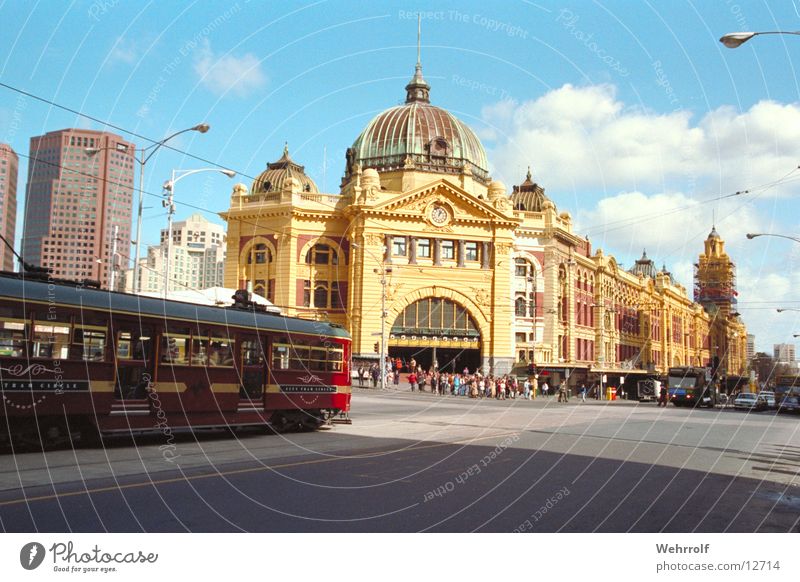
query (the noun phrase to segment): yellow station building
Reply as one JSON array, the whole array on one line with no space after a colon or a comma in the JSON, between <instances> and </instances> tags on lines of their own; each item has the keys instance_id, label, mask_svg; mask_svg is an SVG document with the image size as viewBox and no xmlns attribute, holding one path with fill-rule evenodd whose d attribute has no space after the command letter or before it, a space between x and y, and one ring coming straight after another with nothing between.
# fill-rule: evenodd
<instances>
[{"instance_id":1,"label":"yellow station building","mask_svg":"<svg viewBox=\"0 0 800 582\"><path fill-rule=\"evenodd\" d=\"M283 156L264 170L249 188L241 183L234 187L229 211L222 213L228 224L225 285L261 294L291 315L340 323L353 335L353 360L375 360L383 337L391 357L449 370L477 369L497 374L527 371L531 365L555 381L568 375L570 382L591 381L603 373L612 384L630 376L665 373L670 365L712 365L716 356L724 374L744 374L746 331L734 310L720 308L726 294L715 296L716 311L693 301L667 271L658 269L645 255L628 271L574 230L569 212L560 212L530 175L510 189L490 177L485 150L474 132L449 112L430 103L430 90L418 62L403 104L387 109L372 119L348 150L339 193L322 193L285 148ZM698 275L718 278L725 270L707 268L707 260L730 263L714 230L699 263Z\"/></svg>"}]
</instances>

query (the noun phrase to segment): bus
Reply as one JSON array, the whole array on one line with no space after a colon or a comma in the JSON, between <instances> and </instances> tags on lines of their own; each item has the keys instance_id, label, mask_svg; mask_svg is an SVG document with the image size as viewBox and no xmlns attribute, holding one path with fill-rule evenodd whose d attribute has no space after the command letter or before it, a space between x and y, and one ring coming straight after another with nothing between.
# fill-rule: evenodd
<instances>
[{"instance_id":1,"label":"bus","mask_svg":"<svg viewBox=\"0 0 800 582\"><path fill-rule=\"evenodd\" d=\"M714 407L719 401L719 394L717 384L711 380L709 369L700 367L671 367L668 372L668 399L676 406L703 406Z\"/></svg>"},{"instance_id":2,"label":"bus","mask_svg":"<svg viewBox=\"0 0 800 582\"><path fill-rule=\"evenodd\" d=\"M800 397L800 375L779 375L776 377L774 390L775 396L775 403L780 411L784 403L784 398L791 396L796 397Z\"/></svg>"}]
</instances>

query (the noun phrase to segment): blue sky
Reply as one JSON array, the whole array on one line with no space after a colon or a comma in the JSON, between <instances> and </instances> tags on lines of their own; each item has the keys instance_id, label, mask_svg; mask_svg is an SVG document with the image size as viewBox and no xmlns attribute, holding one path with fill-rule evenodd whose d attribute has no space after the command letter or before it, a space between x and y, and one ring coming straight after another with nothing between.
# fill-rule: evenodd
<instances>
[{"instance_id":1,"label":"blue sky","mask_svg":"<svg viewBox=\"0 0 800 582\"><path fill-rule=\"evenodd\" d=\"M344 152L373 115L402 101L416 58L416 11L423 10L422 60L433 103L451 111L475 128L487 149L493 176L510 186L523 178L527 165L561 210L571 212L579 232L629 267L646 247L649 256L666 265L691 294L692 266L714 221L739 269L739 308L761 351L800 332L800 313L776 314L775 307L800 307L799 244L777 238L744 239L748 230L798 236L799 91L800 37L763 35L732 51L717 41L727 31L800 29L799 2L543 2L509 1L488 6L478 2L194 2L123 2L115 0L28 2L13 0L0 3L0 81L153 140L206 120L213 128L205 135L191 133L171 142L176 148L241 172L234 180L249 183L269 162L279 158L284 142L322 189L335 192L344 167ZM0 140L27 155L29 137L73 125L102 129L100 124L0 87ZM175 189L179 220L194 212L182 200L215 212L227 208L232 181L209 173L185 180ZM163 148L148 164L144 189L157 194L173 168L196 168L206 164ZM166 219L157 199L150 198L145 213L145 243L155 243ZM24 186L27 164L21 159L20 182ZM748 193L717 199L745 189Z\"/></svg>"}]
</instances>

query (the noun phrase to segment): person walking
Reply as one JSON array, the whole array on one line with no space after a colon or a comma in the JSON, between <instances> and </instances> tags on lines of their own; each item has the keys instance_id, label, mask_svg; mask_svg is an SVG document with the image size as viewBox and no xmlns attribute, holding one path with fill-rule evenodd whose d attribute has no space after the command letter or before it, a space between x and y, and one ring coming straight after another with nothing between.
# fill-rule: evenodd
<instances>
[{"instance_id":1,"label":"person walking","mask_svg":"<svg viewBox=\"0 0 800 582\"><path fill-rule=\"evenodd\" d=\"M544 381L542 385L542 394L546 397L550 396L549 395L549 387L546 381Z\"/></svg>"},{"instance_id":2,"label":"person walking","mask_svg":"<svg viewBox=\"0 0 800 582\"><path fill-rule=\"evenodd\" d=\"M379 366L377 364L373 364L370 369L370 374L372 378L373 388L377 388L378 383L381 374Z\"/></svg>"},{"instance_id":3,"label":"person walking","mask_svg":"<svg viewBox=\"0 0 800 582\"><path fill-rule=\"evenodd\" d=\"M531 385L530 380L526 378L523 384L523 398L526 399L530 399L530 393Z\"/></svg>"},{"instance_id":4,"label":"person walking","mask_svg":"<svg viewBox=\"0 0 800 582\"><path fill-rule=\"evenodd\" d=\"M661 389L659 396L658 405L660 408L663 404L663 406L666 407L668 402L668 389L666 386L662 386Z\"/></svg>"},{"instance_id":5,"label":"person walking","mask_svg":"<svg viewBox=\"0 0 800 582\"><path fill-rule=\"evenodd\" d=\"M413 370L408 376L408 381L410 385L411 391L414 392L416 388L417 378L416 374Z\"/></svg>"},{"instance_id":6,"label":"person walking","mask_svg":"<svg viewBox=\"0 0 800 582\"><path fill-rule=\"evenodd\" d=\"M366 371L363 365L359 366L358 371L359 387L363 387L365 383L366 377Z\"/></svg>"},{"instance_id":7,"label":"person walking","mask_svg":"<svg viewBox=\"0 0 800 582\"><path fill-rule=\"evenodd\" d=\"M586 402L586 398L587 388L586 389L585 383L582 383L580 388L580 392L581 402L584 403Z\"/></svg>"}]
</instances>

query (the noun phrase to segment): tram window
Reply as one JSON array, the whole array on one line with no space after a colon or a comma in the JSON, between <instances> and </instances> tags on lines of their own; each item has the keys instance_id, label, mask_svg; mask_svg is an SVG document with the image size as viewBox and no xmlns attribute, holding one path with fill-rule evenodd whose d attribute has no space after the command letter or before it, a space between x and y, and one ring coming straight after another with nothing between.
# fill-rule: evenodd
<instances>
[{"instance_id":1,"label":"tram window","mask_svg":"<svg viewBox=\"0 0 800 582\"><path fill-rule=\"evenodd\" d=\"M250 339L250 340L242 340L242 358L244 365L248 366L251 365L259 365L263 364L263 354L259 341Z\"/></svg>"},{"instance_id":2,"label":"tram window","mask_svg":"<svg viewBox=\"0 0 800 582\"><path fill-rule=\"evenodd\" d=\"M122 331L117 334L117 359L124 360L145 360L149 352L149 348L151 339L150 335L138 334L126 331Z\"/></svg>"},{"instance_id":3,"label":"tram window","mask_svg":"<svg viewBox=\"0 0 800 582\"><path fill-rule=\"evenodd\" d=\"M34 323L33 346L33 357L39 358L62 359L67 359L68 355L70 328L69 324L65 322L61 323L47 323L38 321Z\"/></svg>"},{"instance_id":4,"label":"tram window","mask_svg":"<svg viewBox=\"0 0 800 582\"><path fill-rule=\"evenodd\" d=\"M201 337L195 336L192 341L192 352L191 361L192 365L201 366L206 366L209 362L209 341L207 337Z\"/></svg>"},{"instance_id":5,"label":"tram window","mask_svg":"<svg viewBox=\"0 0 800 582\"><path fill-rule=\"evenodd\" d=\"M171 334L165 334L162 339L162 362L180 365L189 365L188 354L188 344L189 338L188 334L183 335Z\"/></svg>"},{"instance_id":6,"label":"tram window","mask_svg":"<svg viewBox=\"0 0 800 582\"><path fill-rule=\"evenodd\" d=\"M25 357L26 353L27 338L26 329L26 323L24 320L4 319L0 321L0 356L13 357Z\"/></svg>"},{"instance_id":7,"label":"tram window","mask_svg":"<svg viewBox=\"0 0 800 582\"><path fill-rule=\"evenodd\" d=\"M233 357L234 351L234 341L220 338L210 338L209 364L212 366L218 366L229 367L234 365Z\"/></svg>"},{"instance_id":8,"label":"tram window","mask_svg":"<svg viewBox=\"0 0 800 582\"><path fill-rule=\"evenodd\" d=\"M328 371L337 372L341 372L343 368L343 349L328 348L328 363L327 367Z\"/></svg>"},{"instance_id":9,"label":"tram window","mask_svg":"<svg viewBox=\"0 0 800 582\"><path fill-rule=\"evenodd\" d=\"M325 347L310 347L310 354L308 362L308 369L315 371L325 371L327 366L326 364L327 360L327 351Z\"/></svg>"},{"instance_id":10,"label":"tram window","mask_svg":"<svg viewBox=\"0 0 800 582\"><path fill-rule=\"evenodd\" d=\"M289 353L292 346L285 344L273 344L272 353L272 367L275 369L283 369L281 370L289 369Z\"/></svg>"},{"instance_id":11,"label":"tram window","mask_svg":"<svg viewBox=\"0 0 800 582\"><path fill-rule=\"evenodd\" d=\"M304 370L308 368L309 353L309 349L307 346L294 344L290 346L289 355L289 369L300 370Z\"/></svg>"},{"instance_id":12,"label":"tram window","mask_svg":"<svg viewBox=\"0 0 800 582\"><path fill-rule=\"evenodd\" d=\"M80 358L86 361L102 361L105 359L106 329L86 326L80 326L75 329L73 344L77 347Z\"/></svg>"}]
</instances>

